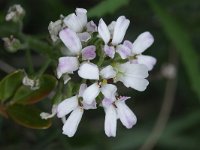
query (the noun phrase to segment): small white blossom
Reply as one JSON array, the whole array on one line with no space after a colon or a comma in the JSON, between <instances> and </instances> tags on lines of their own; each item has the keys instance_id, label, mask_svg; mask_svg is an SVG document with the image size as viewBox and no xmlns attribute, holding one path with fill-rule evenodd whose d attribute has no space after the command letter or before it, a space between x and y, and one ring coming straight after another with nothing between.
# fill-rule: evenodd
<instances>
[{"instance_id":1,"label":"small white blossom","mask_svg":"<svg viewBox=\"0 0 200 150\"><path fill-rule=\"evenodd\" d=\"M135 115L125 103L125 100L129 99L131 97L120 96L112 99L104 98L102 102L102 106L104 107L105 113L105 119L104 128L105 132L108 137L115 137L116 135L117 119L119 118L122 123L125 127L129 129L133 127L133 125L135 125L137 121L137 119Z\"/></svg>"},{"instance_id":2,"label":"small white blossom","mask_svg":"<svg viewBox=\"0 0 200 150\"><path fill-rule=\"evenodd\" d=\"M139 64L135 64L128 62L126 63L117 65L117 67L115 69L117 70L117 74L115 80L115 82L120 81L127 87L130 87L139 91L144 91L149 83L145 78L149 77L148 76L148 69L145 65Z\"/></svg>"},{"instance_id":3,"label":"small white blossom","mask_svg":"<svg viewBox=\"0 0 200 150\"><path fill-rule=\"evenodd\" d=\"M62 28L63 28L63 24L62 20L58 20L54 22L51 21L49 24L48 28L52 41L55 42L59 39L58 35Z\"/></svg>"},{"instance_id":4,"label":"small white blossom","mask_svg":"<svg viewBox=\"0 0 200 150\"><path fill-rule=\"evenodd\" d=\"M82 101L81 99L80 101L80 97L81 98L83 93L87 87L85 84L82 84L80 87L79 92L80 93L70 98L68 98L63 101L58 105L57 110L57 117L59 118L63 118L71 112L71 113L67 120L65 121L64 122L63 130L63 134L68 135L66 136L70 137L74 136L75 133L82 117L84 110L92 109L96 109L96 104L95 99L91 105L85 104L84 96Z\"/></svg>"},{"instance_id":5,"label":"small white blossom","mask_svg":"<svg viewBox=\"0 0 200 150\"><path fill-rule=\"evenodd\" d=\"M105 44L104 49L106 55L114 59L115 51L119 53L121 55L120 51L120 47L118 47L119 45L122 41L125 35L127 29L130 23L130 21L123 16L120 16L117 20L116 22L112 22L108 27L103 20L104 19L100 19L98 27L98 32L100 36L103 40ZM115 46L116 48L116 49L114 48ZM122 57L123 59L123 56Z\"/></svg>"},{"instance_id":6,"label":"small white blossom","mask_svg":"<svg viewBox=\"0 0 200 150\"><path fill-rule=\"evenodd\" d=\"M9 9L5 19L7 21L12 21L17 22L24 17L25 13L25 11L22 7L21 5L17 4L12 6L9 8Z\"/></svg>"}]
</instances>

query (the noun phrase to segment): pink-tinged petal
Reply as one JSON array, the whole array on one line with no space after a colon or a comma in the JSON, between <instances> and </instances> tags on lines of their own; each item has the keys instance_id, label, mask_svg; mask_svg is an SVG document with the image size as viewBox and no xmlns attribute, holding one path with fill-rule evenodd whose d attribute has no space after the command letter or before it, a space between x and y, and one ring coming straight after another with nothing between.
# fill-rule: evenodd
<instances>
[{"instance_id":1,"label":"pink-tinged petal","mask_svg":"<svg viewBox=\"0 0 200 150\"><path fill-rule=\"evenodd\" d=\"M154 40L153 36L149 33L151 32L145 32L141 34L140 34L135 41L134 40L132 52L136 54L140 54L142 53L153 44Z\"/></svg>"},{"instance_id":2,"label":"pink-tinged petal","mask_svg":"<svg viewBox=\"0 0 200 150\"><path fill-rule=\"evenodd\" d=\"M123 43L123 45L127 47L132 50L133 48L133 46L132 42L131 42L127 40L126 39Z\"/></svg>"},{"instance_id":3,"label":"pink-tinged petal","mask_svg":"<svg viewBox=\"0 0 200 150\"><path fill-rule=\"evenodd\" d=\"M88 104L83 101L82 104L83 104L83 108L86 110L92 109L96 109L97 108L96 105L96 101L93 101L92 104Z\"/></svg>"},{"instance_id":4,"label":"pink-tinged petal","mask_svg":"<svg viewBox=\"0 0 200 150\"><path fill-rule=\"evenodd\" d=\"M83 84L80 85L78 97L82 97L85 90L86 90L87 86L84 82Z\"/></svg>"},{"instance_id":5,"label":"pink-tinged petal","mask_svg":"<svg viewBox=\"0 0 200 150\"><path fill-rule=\"evenodd\" d=\"M79 68L78 74L81 78L86 79L95 80L99 80L99 70L97 66L97 65L94 64L89 62L85 62L81 64Z\"/></svg>"},{"instance_id":6,"label":"pink-tinged petal","mask_svg":"<svg viewBox=\"0 0 200 150\"><path fill-rule=\"evenodd\" d=\"M124 102L132 97L125 96L121 96L117 99L120 101Z\"/></svg>"},{"instance_id":7,"label":"pink-tinged petal","mask_svg":"<svg viewBox=\"0 0 200 150\"><path fill-rule=\"evenodd\" d=\"M110 99L115 100L116 93L117 91L117 87L115 85L111 84L104 84L106 85L102 85L101 90L101 91L105 98L106 98Z\"/></svg>"},{"instance_id":8,"label":"pink-tinged petal","mask_svg":"<svg viewBox=\"0 0 200 150\"><path fill-rule=\"evenodd\" d=\"M116 76L116 72L111 65L104 67L100 72L100 76L104 79L110 79L115 77Z\"/></svg>"},{"instance_id":9,"label":"pink-tinged petal","mask_svg":"<svg viewBox=\"0 0 200 150\"><path fill-rule=\"evenodd\" d=\"M113 45L117 45L121 43L125 35L126 31L127 30L130 23L130 21L123 16L121 16L117 19L116 24L114 30L112 42Z\"/></svg>"},{"instance_id":10,"label":"pink-tinged petal","mask_svg":"<svg viewBox=\"0 0 200 150\"><path fill-rule=\"evenodd\" d=\"M82 8L76 8L76 10L75 11L80 23L82 27L85 27L87 23L87 10Z\"/></svg>"},{"instance_id":11,"label":"pink-tinged petal","mask_svg":"<svg viewBox=\"0 0 200 150\"><path fill-rule=\"evenodd\" d=\"M78 98L77 96L73 96L73 97L66 99L59 104L57 108L57 117L60 118L61 118L68 114L78 106Z\"/></svg>"},{"instance_id":12,"label":"pink-tinged petal","mask_svg":"<svg viewBox=\"0 0 200 150\"><path fill-rule=\"evenodd\" d=\"M111 105L111 106L105 109L105 119L104 126L105 134L109 137L114 137L116 136L117 122L117 113L113 105Z\"/></svg>"},{"instance_id":13,"label":"pink-tinged petal","mask_svg":"<svg viewBox=\"0 0 200 150\"><path fill-rule=\"evenodd\" d=\"M104 51L106 55L112 58L114 58L115 54L115 48L112 46L105 45L104 47Z\"/></svg>"},{"instance_id":14,"label":"pink-tinged petal","mask_svg":"<svg viewBox=\"0 0 200 150\"><path fill-rule=\"evenodd\" d=\"M75 32L68 28L61 30L59 34L59 36L62 41L69 50L74 54L79 54L82 48L82 45L80 40L78 36Z\"/></svg>"},{"instance_id":15,"label":"pink-tinged petal","mask_svg":"<svg viewBox=\"0 0 200 150\"><path fill-rule=\"evenodd\" d=\"M86 31L89 32L94 33L92 32L97 32L97 28L96 24L92 21L91 21L87 23L86 27Z\"/></svg>"},{"instance_id":16,"label":"pink-tinged petal","mask_svg":"<svg viewBox=\"0 0 200 150\"><path fill-rule=\"evenodd\" d=\"M83 109L79 107L77 107L70 115L67 120L66 120L62 129L63 129L63 134L67 135L69 137L73 137L75 133L77 130L79 124L81 120L83 113Z\"/></svg>"},{"instance_id":17,"label":"pink-tinged petal","mask_svg":"<svg viewBox=\"0 0 200 150\"><path fill-rule=\"evenodd\" d=\"M78 38L79 36L80 41L85 42L87 42L91 37L91 36L88 32L84 32L82 33L78 33Z\"/></svg>"},{"instance_id":18,"label":"pink-tinged petal","mask_svg":"<svg viewBox=\"0 0 200 150\"><path fill-rule=\"evenodd\" d=\"M116 49L116 52L118 52L122 59L125 59L129 57L130 55L131 57L131 49L130 49L127 47L123 45L118 45Z\"/></svg>"},{"instance_id":19,"label":"pink-tinged petal","mask_svg":"<svg viewBox=\"0 0 200 150\"><path fill-rule=\"evenodd\" d=\"M67 27L75 32L81 32L83 30L83 26L80 21L78 17L73 13L64 18L64 20L63 20L65 24Z\"/></svg>"},{"instance_id":20,"label":"pink-tinged petal","mask_svg":"<svg viewBox=\"0 0 200 150\"><path fill-rule=\"evenodd\" d=\"M116 108L118 116L120 120L125 127L129 129L133 127L133 125L135 125L137 121L137 119L135 115L125 103L121 101L116 101L115 104L117 108Z\"/></svg>"},{"instance_id":21,"label":"pink-tinged petal","mask_svg":"<svg viewBox=\"0 0 200 150\"><path fill-rule=\"evenodd\" d=\"M85 60L93 60L96 56L96 46L92 45L85 47L82 51L82 59Z\"/></svg>"},{"instance_id":22,"label":"pink-tinged petal","mask_svg":"<svg viewBox=\"0 0 200 150\"><path fill-rule=\"evenodd\" d=\"M102 101L102 106L105 108L107 108L112 105L112 103L116 100L114 99L104 98Z\"/></svg>"},{"instance_id":23,"label":"pink-tinged petal","mask_svg":"<svg viewBox=\"0 0 200 150\"><path fill-rule=\"evenodd\" d=\"M100 91L100 89L98 83L95 83L91 85L87 88L86 89L83 93L83 97L82 95L84 103L89 104L89 105L93 103L94 102L96 97L99 95Z\"/></svg>"},{"instance_id":24,"label":"pink-tinged petal","mask_svg":"<svg viewBox=\"0 0 200 150\"><path fill-rule=\"evenodd\" d=\"M79 66L79 62L77 57L61 57L60 56L58 65L57 70L57 75L59 79L62 75L62 74L67 73L74 73L72 72L77 70Z\"/></svg>"},{"instance_id":25,"label":"pink-tinged petal","mask_svg":"<svg viewBox=\"0 0 200 150\"><path fill-rule=\"evenodd\" d=\"M109 30L107 26L103 20L104 19L100 19L98 27L98 32L100 36L103 40L105 43L106 45L110 40L110 34Z\"/></svg>"},{"instance_id":26,"label":"pink-tinged petal","mask_svg":"<svg viewBox=\"0 0 200 150\"><path fill-rule=\"evenodd\" d=\"M113 37L114 30L116 23L116 21L112 21L108 26L109 32L110 30L111 37Z\"/></svg>"},{"instance_id":27,"label":"pink-tinged petal","mask_svg":"<svg viewBox=\"0 0 200 150\"><path fill-rule=\"evenodd\" d=\"M144 64L146 67L147 65L147 67L149 71L153 69L153 68L156 63L156 59L154 57L145 55L138 55L137 58L137 63L140 64Z\"/></svg>"}]
</instances>

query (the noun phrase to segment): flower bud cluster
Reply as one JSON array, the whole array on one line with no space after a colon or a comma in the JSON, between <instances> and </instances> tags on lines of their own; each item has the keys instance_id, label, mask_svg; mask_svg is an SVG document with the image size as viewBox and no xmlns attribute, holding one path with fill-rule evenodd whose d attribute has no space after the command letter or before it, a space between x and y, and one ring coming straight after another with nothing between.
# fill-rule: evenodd
<instances>
[{"instance_id":1,"label":"flower bud cluster","mask_svg":"<svg viewBox=\"0 0 200 150\"><path fill-rule=\"evenodd\" d=\"M55 42L60 40L66 49L62 56L58 59L57 74L58 79L63 78L65 84L72 82L77 82L80 86L76 94L64 100L58 104L56 110L54 104L53 114L57 114L57 117L65 120L62 133L70 137L74 136L80 121L85 110L96 109L99 107L103 107L105 111L105 121L104 126L105 134L109 137L115 137L116 135L117 119L119 119L126 128L132 128L132 126L136 124L137 120L136 116L126 104L125 101L131 98L129 96L120 96L116 83L121 81L125 87L134 89L138 91L144 91L149 83L147 79L148 75L148 71L152 70L156 62L154 57L141 54L150 46L151 46L154 41L153 36L148 32L141 33L134 42L123 39L131 21L124 16L120 16L116 21L112 21L108 26L101 18L97 26L93 21L88 21L87 14L87 10L78 7L75 12L54 22L50 23L48 28L50 33L51 39ZM45 113L45 117L42 115L44 119L50 118ZM68 118L64 119L68 114L70 114Z\"/></svg>"}]
</instances>

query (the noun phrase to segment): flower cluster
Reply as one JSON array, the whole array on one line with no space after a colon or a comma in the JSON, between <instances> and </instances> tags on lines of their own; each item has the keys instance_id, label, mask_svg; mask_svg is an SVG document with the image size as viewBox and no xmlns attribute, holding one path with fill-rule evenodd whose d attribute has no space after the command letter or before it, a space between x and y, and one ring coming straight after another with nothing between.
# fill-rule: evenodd
<instances>
[{"instance_id":1,"label":"flower cluster","mask_svg":"<svg viewBox=\"0 0 200 150\"><path fill-rule=\"evenodd\" d=\"M105 132L108 137L115 137L116 135L117 119L119 118L123 125L127 128L131 128L136 123L137 119L135 115L125 103L131 97L119 95L116 83L121 82L128 88L132 88L138 91L144 91L149 83L147 79L148 75L148 71L151 71L156 62L155 58L151 56L147 56L142 54L147 48L151 46L154 41L153 37L149 32L145 32L139 35L133 43L127 40L123 40L126 32L130 23L130 21L124 16L120 16L116 21L112 21L108 26L101 18L97 26L93 21L88 21L87 16L87 10L81 8L77 8L74 13L68 15L55 22L51 22L48 29L53 42L61 40L65 47L66 48L62 51L63 56L59 58L57 69L57 77L64 79L64 84L68 84L70 82L78 82L79 88L76 95L72 95L57 105L55 109L55 105L52 114L47 114L45 113L41 114L42 118L46 119L56 114L58 118L62 118L64 120L63 133L64 134L70 137L74 136L84 111L91 109L96 109L99 107L103 107L105 111L105 121L104 126ZM70 113L68 119L64 118ZM82 80L73 79L78 77Z\"/></svg>"}]
</instances>

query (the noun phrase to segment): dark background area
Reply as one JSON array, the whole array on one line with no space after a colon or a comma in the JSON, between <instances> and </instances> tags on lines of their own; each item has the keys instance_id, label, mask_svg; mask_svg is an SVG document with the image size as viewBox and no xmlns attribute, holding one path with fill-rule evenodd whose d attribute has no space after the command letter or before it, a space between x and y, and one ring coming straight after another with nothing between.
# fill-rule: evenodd
<instances>
[{"instance_id":1,"label":"dark background area","mask_svg":"<svg viewBox=\"0 0 200 150\"><path fill-rule=\"evenodd\" d=\"M150 31L155 39L155 43L144 53L153 56L157 58L157 64L151 72L149 78L150 84L145 92L136 92L131 89L121 88L122 93L127 93L133 97L127 103L137 116L138 120L137 124L131 129L125 129L118 120L117 138L111 138L106 137L103 126L104 120L104 113L103 109L94 110L85 112L77 131L76 135L72 138L62 135L62 124L60 120L56 118L53 119L53 124L48 130L35 130L22 127L8 119L0 118L0 150L19 150L23 149L38 150L68 149L76 150L103 149L126 150L139 149L143 146L143 149L174 150L198 150L200 146L199 140L200 138L200 132L199 128L200 124L200 83L200 66L200 51L200 0L164 0L160 1L132 0L128 0L123 4L115 9L115 5L122 2L118 0L97 1L97 0L32 0L0 0L0 37L8 36L1 31L5 16L9 6L19 3L23 6L26 11L26 15L24 19L24 25L23 32L29 35L33 35L45 41L49 40L48 26L49 22L57 20L61 14L66 15L72 12L78 7L86 8L89 13L90 19L92 19L97 23L101 17L108 23L116 19L121 15L125 15L131 22L125 38L133 41L141 33L145 31ZM19 52L12 54L5 51L1 41L0 52L0 59L6 62L10 65L16 68L27 68L23 52ZM177 74L175 78L171 79L164 77L162 73L163 66L170 63L174 65L177 70ZM33 53L34 60L34 65L36 68L43 63L42 57L37 54ZM47 106L48 101L44 100L39 105L46 108L46 110L50 110L50 102ZM2 78L7 74L0 70L0 77ZM105 10L97 8L103 3L105 6ZM110 13L106 13L107 9L114 10ZM102 13L103 16L99 17L96 12Z\"/></svg>"}]
</instances>

